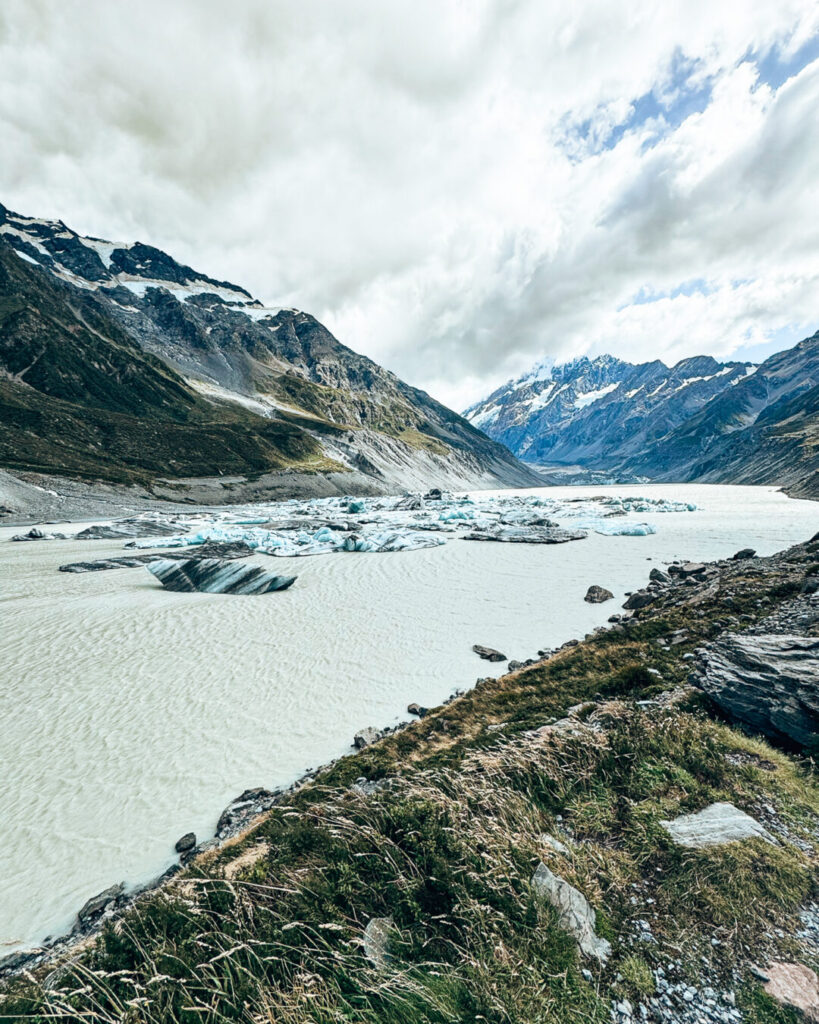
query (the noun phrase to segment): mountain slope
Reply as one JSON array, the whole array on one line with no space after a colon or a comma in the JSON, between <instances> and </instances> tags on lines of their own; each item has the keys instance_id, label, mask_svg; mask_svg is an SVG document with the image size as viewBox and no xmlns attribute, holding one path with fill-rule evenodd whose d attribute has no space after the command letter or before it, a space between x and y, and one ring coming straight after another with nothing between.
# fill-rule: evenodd
<instances>
[{"instance_id":1,"label":"mountain slope","mask_svg":"<svg viewBox=\"0 0 819 1024\"><path fill-rule=\"evenodd\" d=\"M738 363L720 363L706 356L683 360L670 369L660 361L634 365L606 355L593 360L583 357L563 365L542 367L517 381L511 382L465 412L468 419L530 462L593 465L599 469L616 465L680 424L715 394L744 377L752 367Z\"/></svg>"},{"instance_id":2,"label":"mountain slope","mask_svg":"<svg viewBox=\"0 0 819 1024\"><path fill-rule=\"evenodd\" d=\"M251 479L285 469L337 475L315 482L321 493L351 489L394 490L404 485L495 486L536 483L536 477L503 448L453 412L368 359L343 346L314 318L295 309L267 309L240 287L204 276L142 242L126 246L77 235L62 223L22 217L0 206L0 410L4 429L0 444L0 465L118 481L238 475ZM301 479L299 487L308 493L312 485Z\"/></svg>"},{"instance_id":3,"label":"mountain slope","mask_svg":"<svg viewBox=\"0 0 819 1024\"><path fill-rule=\"evenodd\" d=\"M789 485L793 493L816 496L819 492L819 338L818 332L790 349L773 355L763 362L755 373L714 397L686 422L673 430L627 465L662 479L696 479L750 483L775 483Z\"/></svg>"},{"instance_id":4,"label":"mountain slope","mask_svg":"<svg viewBox=\"0 0 819 1024\"><path fill-rule=\"evenodd\" d=\"M579 467L628 480L640 476L658 480L772 483L789 486L794 492L819 496L816 398L814 390L819 383L819 332L788 351L772 356L759 366L736 362L720 363L707 355L683 360L669 368L659 361L633 365L606 355L590 361L585 357L560 366L542 365L526 376L508 383L466 411L466 417L527 461L540 466Z\"/></svg>"}]
</instances>

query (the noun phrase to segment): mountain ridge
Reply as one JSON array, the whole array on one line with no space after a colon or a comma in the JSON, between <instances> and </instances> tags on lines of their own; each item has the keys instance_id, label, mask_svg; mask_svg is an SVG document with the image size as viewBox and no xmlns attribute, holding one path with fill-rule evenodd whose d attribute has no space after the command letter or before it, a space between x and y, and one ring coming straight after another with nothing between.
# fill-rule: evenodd
<instances>
[{"instance_id":1,"label":"mountain ridge","mask_svg":"<svg viewBox=\"0 0 819 1024\"><path fill-rule=\"evenodd\" d=\"M126 246L76 234L62 222L23 217L0 205L0 396L6 436L0 446L0 464L11 469L137 483L165 493L168 479L213 478L205 498L243 501L246 494L287 493L287 480L271 479L267 492L260 479L285 472L312 475L318 494L360 489L372 492L436 485L464 487L534 485L538 477L501 446L425 393L341 343L310 314L291 308L265 307L242 287L200 273L141 241ZM179 457L151 425L157 420L175 425ZM226 474L245 476L248 487L234 481L228 494L215 477ZM194 433L199 432L210 451L198 459ZM217 457L220 443L229 454L223 467ZM310 492L310 481L299 478L299 493ZM113 437L109 459L100 454Z\"/></svg>"},{"instance_id":2,"label":"mountain ridge","mask_svg":"<svg viewBox=\"0 0 819 1024\"><path fill-rule=\"evenodd\" d=\"M613 480L702 481L781 484L796 494L819 497L819 454L816 400L809 395L819 383L819 331L792 348L773 355L760 364L735 361L720 362L710 356L691 356L669 367L659 359L636 365L608 355L590 359L584 356L564 364L541 363L516 380L508 382L466 410L464 416L529 463L549 469L551 480L559 479L564 468L575 467L574 480L586 473L605 474Z\"/></svg>"}]
</instances>

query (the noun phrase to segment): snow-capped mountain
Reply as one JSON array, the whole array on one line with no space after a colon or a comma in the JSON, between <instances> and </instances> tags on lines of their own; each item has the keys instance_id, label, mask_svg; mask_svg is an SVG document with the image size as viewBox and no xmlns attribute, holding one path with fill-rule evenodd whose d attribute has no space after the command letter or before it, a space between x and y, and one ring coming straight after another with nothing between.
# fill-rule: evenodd
<instances>
[{"instance_id":1,"label":"snow-capped mountain","mask_svg":"<svg viewBox=\"0 0 819 1024\"><path fill-rule=\"evenodd\" d=\"M753 364L720 363L707 355L684 360L670 368L660 361L634 365L605 354L592 360L583 357L561 365L541 364L524 377L506 384L465 412L467 419L526 460L538 464L578 464L613 465L629 457L682 422L716 394L754 372Z\"/></svg>"},{"instance_id":2,"label":"snow-capped mountain","mask_svg":"<svg viewBox=\"0 0 819 1024\"><path fill-rule=\"evenodd\" d=\"M819 493L816 472L818 461L816 408L819 380L819 333L784 353L776 354L761 364L718 361L707 355L685 359L670 367L658 360L636 365L606 355L591 359L584 357L559 365L543 362L521 378L511 381L465 411L466 418L527 462L543 467L579 467L625 480L637 476L661 480L714 480L789 484L802 493ZM768 452L767 458L756 457L760 450Z\"/></svg>"},{"instance_id":3,"label":"snow-capped mountain","mask_svg":"<svg viewBox=\"0 0 819 1024\"><path fill-rule=\"evenodd\" d=\"M370 360L342 345L312 316L296 309L266 308L241 287L200 273L144 243L121 244L79 235L63 223L21 216L0 205L0 423L0 464L14 469L147 484L158 494L156 479L207 478L215 481L211 494L197 484L199 498L232 499L297 490L306 493L398 490L432 485L461 487L532 485L538 478L501 446L456 414ZM236 478L229 485L218 482L227 473Z\"/></svg>"}]
</instances>

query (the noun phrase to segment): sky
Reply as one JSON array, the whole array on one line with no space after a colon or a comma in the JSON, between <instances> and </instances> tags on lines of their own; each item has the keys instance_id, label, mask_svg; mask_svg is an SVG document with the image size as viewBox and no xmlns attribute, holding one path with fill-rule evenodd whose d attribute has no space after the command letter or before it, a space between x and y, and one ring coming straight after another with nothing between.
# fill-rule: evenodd
<instances>
[{"instance_id":1,"label":"sky","mask_svg":"<svg viewBox=\"0 0 819 1024\"><path fill-rule=\"evenodd\" d=\"M295 306L316 315L343 341L459 410L541 360L610 353L634 361L695 355L760 359L819 328L819 8L813 0L576 0L568 5L529 0L143 0L128 5L101 0L2 0L0 21L0 202L25 215L60 218L80 233L155 245L212 276L242 284L266 304Z\"/></svg>"}]
</instances>

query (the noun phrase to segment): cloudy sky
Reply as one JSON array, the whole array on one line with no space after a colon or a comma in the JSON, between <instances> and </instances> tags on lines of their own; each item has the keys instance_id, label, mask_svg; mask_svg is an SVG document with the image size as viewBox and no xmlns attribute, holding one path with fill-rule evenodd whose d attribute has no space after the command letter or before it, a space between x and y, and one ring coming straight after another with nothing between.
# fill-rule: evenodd
<instances>
[{"instance_id":1,"label":"cloudy sky","mask_svg":"<svg viewBox=\"0 0 819 1024\"><path fill-rule=\"evenodd\" d=\"M0 11L0 200L23 214L61 218L77 230L118 240L151 242L211 275L240 282L268 304L296 305L317 315L344 341L459 409L541 358L610 352L634 360L697 354L763 356L819 328L819 8L813 0L580 0L567 4L523 0L142 0L3 0Z\"/></svg>"}]
</instances>

